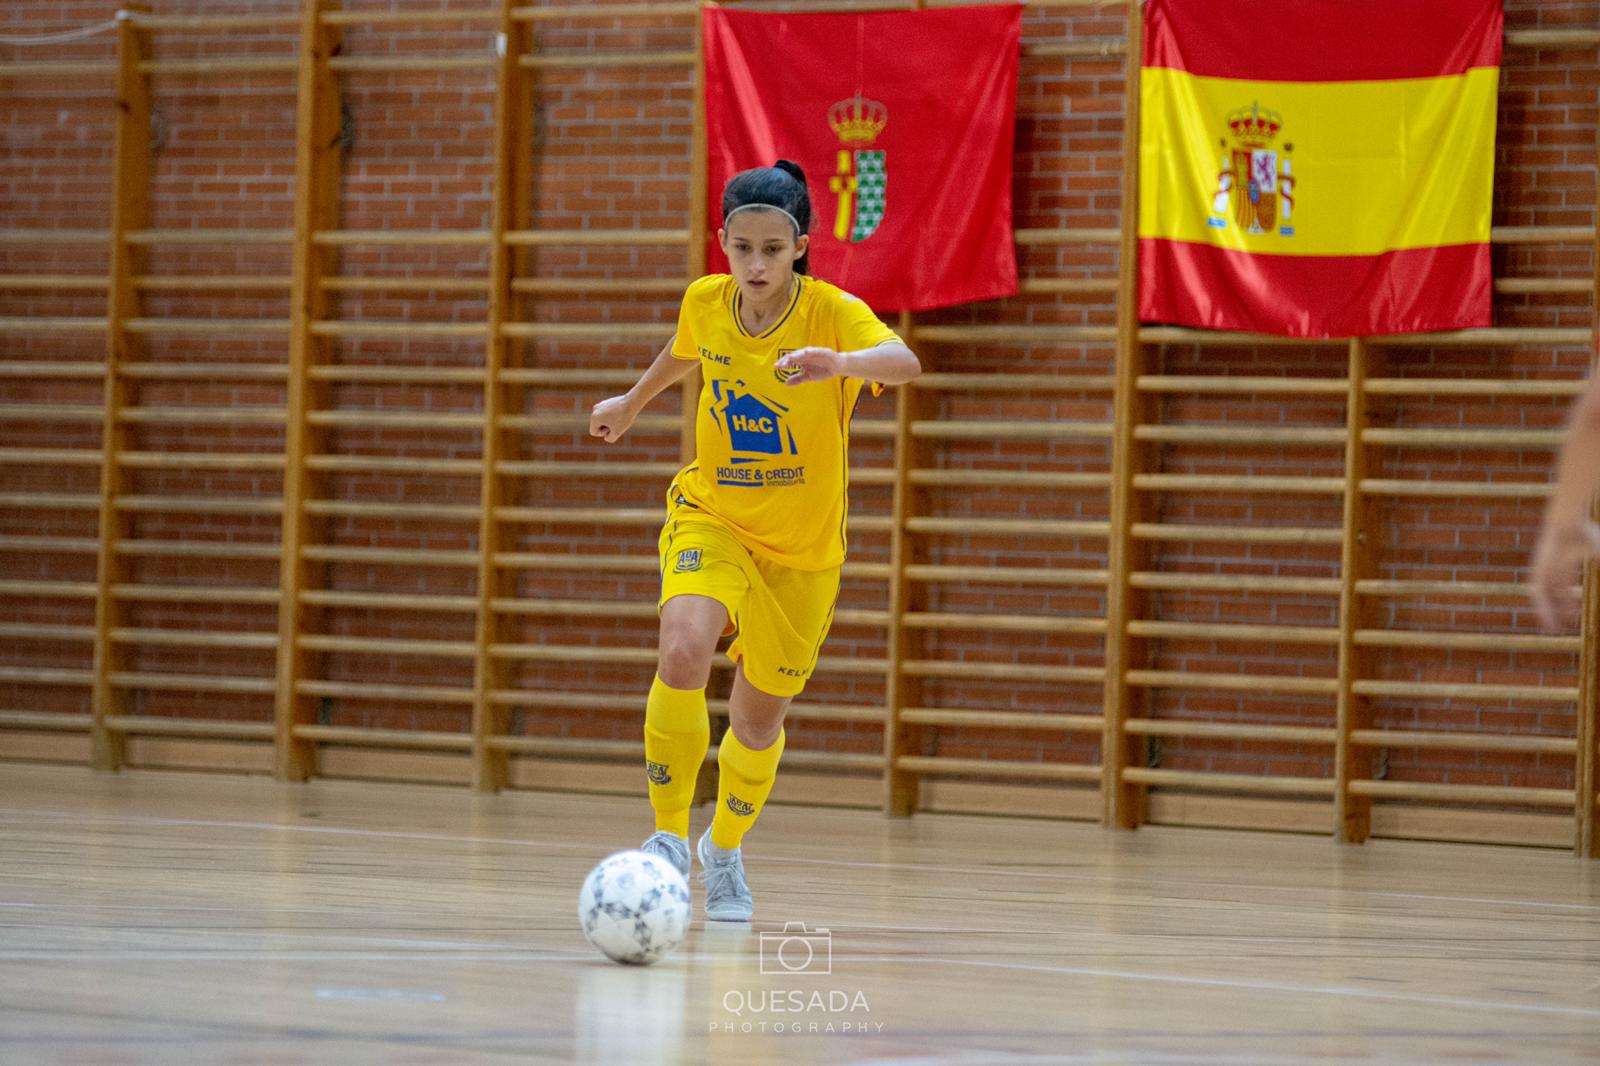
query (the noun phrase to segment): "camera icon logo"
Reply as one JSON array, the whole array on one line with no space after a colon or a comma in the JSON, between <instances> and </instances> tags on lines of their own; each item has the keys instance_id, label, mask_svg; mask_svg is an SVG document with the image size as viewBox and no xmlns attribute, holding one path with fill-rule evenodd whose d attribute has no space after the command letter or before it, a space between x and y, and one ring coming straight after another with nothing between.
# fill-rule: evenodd
<instances>
[{"instance_id":1,"label":"camera icon logo","mask_svg":"<svg viewBox=\"0 0 1600 1066\"><path fill-rule=\"evenodd\" d=\"M762 932L759 939L760 974L831 974L831 933L827 928L807 929L804 922L786 922L781 932Z\"/></svg>"}]
</instances>

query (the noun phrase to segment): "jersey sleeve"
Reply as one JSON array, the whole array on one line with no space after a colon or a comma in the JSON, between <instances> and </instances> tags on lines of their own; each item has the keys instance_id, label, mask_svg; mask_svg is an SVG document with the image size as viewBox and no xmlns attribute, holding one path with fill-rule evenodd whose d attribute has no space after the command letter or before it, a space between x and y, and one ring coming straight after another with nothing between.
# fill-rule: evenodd
<instances>
[{"instance_id":1,"label":"jersey sleeve","mask_svg":"<svg viewBox=\"0 0 1600 1066\"><path fill-rule=\"evenodd\" d=\"M880 320L874 312L861 300L847 293L840 292L835 305L835 321L839 351L857 351L889 343L904 344L902 338ZM857 394L862 385L869 385L874 398L882 394L884 386L877 382L859 382L856 389ZM854 397L850 397L850 404L854 404Z\"/></svg>"},{"instance_id":2,"label":"jersey sleeve","mask_svg":"<svg viewBox=\"0 0 1600 1066\"><path fill-rule=\"evenodd\" d=\"M705 302L708 288L715 285L716 276L709 276L698 279L689 286L681 302L676 334L672 344L671 352L674 358L689 361L698 361L700 340L697 336L697 328L703 319L702 306Z\"/></svg>"}]
</instances>

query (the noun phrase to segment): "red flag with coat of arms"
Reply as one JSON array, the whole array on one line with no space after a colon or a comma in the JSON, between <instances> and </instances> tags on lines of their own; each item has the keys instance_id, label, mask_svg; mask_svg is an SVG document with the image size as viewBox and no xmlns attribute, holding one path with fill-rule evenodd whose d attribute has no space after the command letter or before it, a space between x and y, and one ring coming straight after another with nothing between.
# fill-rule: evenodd
<instances>
[{"instance_id":1,"label":"red flag with coat of arms","mask_svg":"<svg viewBox=\"0 0 1600 1066\"><path fill-rule=\"evenodd\" d=\"M711 270L726 270L726 259L715 239L724 184L736 173L786 157L805 169L812 202L811 272L852 292L878 311L918 310L1011 295L1018 290L1011 220L1012 156L1021 5L1009 5L870 13L771 14L707 8L704 13Z\"/></svg>"}]
</instances>

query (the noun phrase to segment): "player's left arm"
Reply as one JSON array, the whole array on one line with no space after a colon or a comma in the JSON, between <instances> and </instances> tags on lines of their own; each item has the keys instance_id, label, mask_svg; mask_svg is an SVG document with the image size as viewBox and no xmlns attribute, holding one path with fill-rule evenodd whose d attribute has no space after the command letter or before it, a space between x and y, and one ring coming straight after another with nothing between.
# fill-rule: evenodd
<instances>
[{"instance_id":1,"label":"player's left arm","mask_svg":"<svg viewBox=\"0 0 1600 1066\"><path fill-rule=\"evenodd\" d=\"M889 386L904 384L919 376L922 368L917 356L903 343L891 341L866 349L842 352L823 347L807 347L790 352L780 357L776 364L777 369L799 371L786 378L786 384L792 386L839 377L854 378Z\"/></svg>"}]
</instances>

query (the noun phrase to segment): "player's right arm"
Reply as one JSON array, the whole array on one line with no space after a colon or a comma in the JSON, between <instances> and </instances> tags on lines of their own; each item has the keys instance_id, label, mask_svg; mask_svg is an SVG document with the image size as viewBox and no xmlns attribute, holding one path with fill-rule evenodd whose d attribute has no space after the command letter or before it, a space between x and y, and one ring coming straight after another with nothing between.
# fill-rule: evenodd
<instances>
[{"instance_id":1,"label":"player's right arm","mask_svg":"<svg viewBox=\"0 0 1600 1066\"><path fill-rule=\"evenodd\" d=\"M1569 626L1579 606L1572 587L1578 579L1583 561L1600 553L1600 529L1589 519L1589 509L1600 474L1600 377L1595 377L1575 403L1557 461L1555 485L1547 505L1533 555L1530 576L1530 592L1544 627L1554 631Z\"/></svg>"},{"instance_id":2,"label":"player's right arm","mask_svg":"<svg viewBox=\"0 0 1600 1066\"><path fill-rule=\"evenodd\" d=\"M669 341L635 385L626 393L606 399L595 405L591 413L590 434L611 443L621 438L647 404L667 388L679 381L697 366L696 361L673 356L674 341Z\"/></svg>"}]
</instances>

